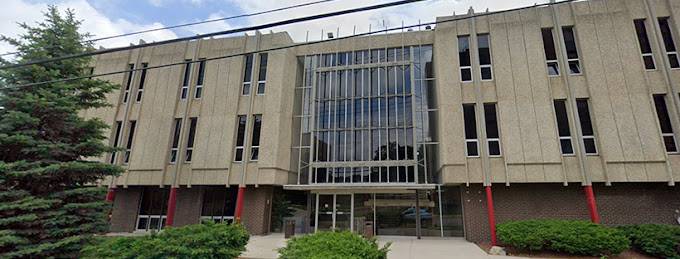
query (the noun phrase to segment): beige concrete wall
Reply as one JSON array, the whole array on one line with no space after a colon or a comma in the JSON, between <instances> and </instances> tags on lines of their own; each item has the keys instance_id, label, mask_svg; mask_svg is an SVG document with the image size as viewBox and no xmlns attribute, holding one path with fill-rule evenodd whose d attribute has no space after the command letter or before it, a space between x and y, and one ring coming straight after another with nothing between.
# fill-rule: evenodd
<instances>
[{"instance_id":1,"label":"beige concrete wall","mask_svg":"<svg viewBox=\"0 0 680 259\"><path fill-rule=\"evenodd\" d=\"M176 66L148 71L142 103L129 102L128 106L120 102L122 90L109 95L110 107L85 112L84 116L101 118L107 122L138 120L128 172L114 181L116 185L167 185L290 184L295 174L290 151L297 133L293 124L294 89L299 72L297 56L382 47L433 44L434 52L439 141L438 168L443 184L551 182L555 183L624 182L673 182L680 178L680 156L665 153L651 94L666 93L677 100L667 99L676 134L680 131L680 114L674 102L680 103L677 92L680 87L680 70L666 68L662 45L651 22L656 22L656 17L671 16L676 45L680 44L680 2L669 0L591 0L549 7L540 7L473 18L463 15L437 18L441 23L431 30L386 34L313 44L269 52L266 95L254 95L256 85L252 85L251 96L241 96L244 60L241 56L207 61L203 98L193 99L198 66L194 63L189 98L181 102L178 97L184 66ZM286 32L256 36L210 39L166 45L98 56L95 62L95 73L123 70L130 63L149 62L150 66L180 62L186 59L209 58L293 44ZM563 156L560 151L552 100L588 97L598 150L598 155L580 156ZM497 103L502 156L493 158L483 155L478 158L466 158L462 110L462 103ZM560 59L561 75L553 78L547 75L540 28L574 26L582 71L582 75L567 75L565 60ZM471 51L477 52L474 34L489 33L494 80L481 82L477 57L472 55L474 82L460 83L457 35L471 35ZM237 114L264 114L259 162L233 163ZM168 164L173 118L183 118L181 156L183 162L189 117L199 117L192 163ZM657 70L644 71L632 19L646 18ZM575 149L578 139L574 123L575 111L569 106L571 130ZM119 74L103 78L123 85L126 76ZM129 95L133 101L139 81L137 72ZM557 52L562 52L558 32L554 30ZM125 130L121 136L122 145L128 136ZM481 118L483 109L478 109L477 119ZM252 135L248 132L247 147Z\"/></svg>"}]
</instances>

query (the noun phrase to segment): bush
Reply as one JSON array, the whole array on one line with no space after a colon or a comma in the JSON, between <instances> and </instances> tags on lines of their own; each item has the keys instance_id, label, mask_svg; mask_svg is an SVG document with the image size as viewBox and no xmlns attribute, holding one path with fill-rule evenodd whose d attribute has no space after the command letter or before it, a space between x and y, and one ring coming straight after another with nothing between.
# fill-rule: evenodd
<instances>
[{"instance_id":1,"label":"bush","mask_svg":"<svg viewBox=\"0 0 680 259\"><path fill-rule=\"evenodd\" d=\"M525 220L499 224L497 233L500 241L505 244L523 250L530 250L534 251L547 250L572 254L597 256L617 254L629 248L630 242L622 231L585 221L555 220Z\"/></svg>"},{"instance_id":2,"label":"bush","mask_svg":"<svg viewBox=\"0 0 680 259\"><path fill-rule=\"evenodd\" d=\"M296 237L288 241L286 247L279 249L280 259L386 259L390 244L389 243L380 249L375 238L366 239L356 234L346 231L342 232L320 232L300 237Z\"/></svg>"},{"instance_id":3,"label":"bush","mask_svg":"<svg viewBox=\"0 0 680 259\"><path fill-rule=\"evenodd\" d=\"M648 254L656 257L667 258L680 259L680 227L669 225L647 224L635 225L619 227L631 241L634 248Z\"/></svg>"},{"instance_id":4,"label":"bush","mask_svg":"<svg viewBox=\"0 0 680 259\"><path fill-rule=\"evenodd\" d=\"M104 237L85 247L82 251L82 258L190 258L237 258L244 250L250 237L243 226L239 224L217 224L208 222L204 224L199 224L176 228L168 228L157 234L138 237Z\"/></svg>"}]
</instances>

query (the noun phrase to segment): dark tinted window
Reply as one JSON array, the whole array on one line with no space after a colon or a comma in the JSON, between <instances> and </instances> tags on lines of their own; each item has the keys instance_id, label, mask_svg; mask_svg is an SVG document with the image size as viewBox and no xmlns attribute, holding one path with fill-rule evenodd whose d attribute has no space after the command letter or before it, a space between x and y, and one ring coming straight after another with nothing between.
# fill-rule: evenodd
<instances>
[{"instance_id":1,"label":"dark tinted window","mask_svg":"<svg viewBox=\"0 0 680 259\"><path fill-rule=\"evenodd\" d=\"M659 94L653 96L656 110L660 125L660 126L662 133L673 133L672 125L671 122L667 108L666 102L665 99L665 95Z\"/></svg>"},{"instance_id":2,"label":"dark tinted window","mask_svg":"<svg viewBox=\"0 0 680 259\"><path fill-rule=\"evenodd\" d=\"M181 127L182 119L180 118L176 118L174 121L174 132L173 137L172 148L176 148L178 147L181 134Z\"/></svg>"},{"instance_id":3,"label":"dark tinted window","mask_svg":"<svg viewBox=\"0 0 680 259\"><path fill-rule=\"evenodd\" d=\"M591 119L589 112L589 108L588 101L587 99L577 99L577 106L579 119L581 126L583 136L593 136L594 134Z\"/></svg>"},{"instance_id":4,"label":"dark tinted window","mask_svg":"<svg viewBox=\"0 0 680 259\"><path fill-rule=\"evenodd\" d=\"M643 53L650 53L652 52L646 29L645 23L645 19L635 19L634 22L636 32L641 51Z\"/></svg>"},{"instance_id":5,"label":"dark tinted window","mask_svg":"<svg viewBox=\"0 0 680 259\"><path fill-rule=\"evenodd\" d=\"M484 104L485 122L485 127L487 135L487 138L499 138L496 109L496 105L493 103L489 103L491 104Z\"/></svg>"},{"instance_id":6,"label":"dark tinted window","mask_svg":"<svg viewBox=\"0 0 680 259\"><path fill-rule=\"evenodd\" d=\"M236 146L244 146L244 142L246 123L246 116L244 115L239 115L238 118L238 124L237 135Z\"/></svg>"},{"instance_id":7,"label":"dark tinted window","mask_svg":"<svg viewBox=\"0 0 680 259\"><path fill-rule=\"evenodd\" d=\"M577 49L575 36L574 34L573 27L568 26L570 27L564 27L562 28L564 39L565 46L567 53L567 57L570 59L575 59L579 58Z\"/></svg>"},{"instance_id":8,"label":"dark tinted window","mask_svg":"<svg viewBox=\"0 0 680 259\"><path fill-rule=\"evenodd\" d=\"M554 40L552 32L552 28L542 28L542 36L545 55L546 56L546 60L557 60L557 59Z\"/></svg>"},{"instance_id":9,"label":"dark tinted window","mask_svg":"<svg viewBox=\"0 0 680 259\"><path fill-rule=\"evenodd\" d=\"M487 65L491 64L491 60L489 42L489 34L479 34L477 38L478 42L478 52L480 60L480 65Z\"/></svg>"},{"instance_id":10,"label":"dark tinted window","mask_svg":"<svg viewBox=\"0 0 680 259\"><path fill-rule=\"evenodd\" d=\"M206 61L207 60L203 59L199 61L199 68L197 81L197 85L203 85L205 74L205 69Z\"/></svg>"},{"instance_id":11,"label":"dark tinted window","mask_svg":"<svg viewBox=\"0 0 680 259\"><path fill-rule=\"evenodd\" d=\"M139 209L139 215L165 215L167 211L168 189L169 188L145 187L142 193L142 200Z\"/></svg>"},{"instance_id":12,"label":"dark tinted window","mask_svg":"<svg viewBox=\"0 0 680 259\"><path fill-rule=\"evenodd\" d=\"M474 104L463 104L464 119L465 133L465 138L468 139L476 139L477 137L476 126L476 120Z\"/></svg>"},{"instance_id":13,"label":"dark tinted window","mask_svg":"<svg viewBox=\"0 0 680 259\"><path fill-rule=\"evenodd\" d=\"M130 121L129 131L128 138L126 146L127 149L131 149L132 147L133 139L136 126L136 121Z\"/></svg>"},{"instance_id":14,"label":"dark tinted window","mask_svg":"<svg viewBox=\"0 0 680 259\"><path fill-rule=\"evenodd\" d=\"M245 62L244 67L245 65L244 72L244 76L243 81L245 82L249 82L251 81L252 73L253 58L253 54L249 54L245 56Z\"/></svg>"},{"instance_id":15,"label":"dark tinted window","mask_svg":"<svg viewBox=\"0 0 680 259\"><path fill-rule=\"evenodd\" d=\"M187 146L188 148L192 148L194 146L195 132L196 134L197 119L196 117L192 117L191 119L190 117L190 123L189 134L187 142Z\"/></svg>"},{"instance_id":16,"label":"dark tinted window","mask_svg":"<svg viewBox=\"0 0 680 259\"><path fill-rule=\"evenodd\" d=\"M148 63L142 63L142 68L143 68L141 72L139 87L138 89L142 90L144 88L145 80L147 72Z\"/></svg>"},{"instance_id":17,"label":"dark tinted window","mask_svg":"<svg viewBox=\"0 0 680 259\"><path fill-rule=\"evenodd\" d=\"M191 69L192 63L186 63L185 66L183 82L183 86L188 86L189 84ZM185 62L189 62L192 60L185 60Z\"/></svg>"},{"instance_id":18,"label":"dark tinted window","mask_svg":"<svg viewBox=\"0 0 680 259\"><path fill-rule=\"evenodd\" d=\"M465 35L467 36L458 36L458 40L459 60L460 66L469 66L471 65L470 58L469 40L469 36Z\"/></svg>"},{"instance_id":19,"label":"dark tinted window","mask_svg":"<svg viewBox=\"0 0 680 259\"><path fill-rule=\"evenodd\" d=\"M676 49L672 35L671 29L668 22L669 17L660 17L662 18L658 18L658 20L663 39L665 48L667 52L672 52L676 50Z\"/></svg>"},{"instance_id":20,"label":"dark tinted window","mask_svg":"<svg viewBox=\"0 0 680 259\"><path fill-rule=\"evenodd\" d=\"M260 55L260 59L259 68L258 81L265 81L266 79L267 65L268 59L268 55L267 53L263 53L261 54Z\"/></svg>"},{"instance_id":21,"label":"dark tinted window","mask_svg":"<svg viewBox=\"0 0 680 259\"><path fill-rule=\"evenodd\" d=\"M202 208L201 212L201 216L234 216L235 204L238 189L231 187L227 188L223 187L209 187L205 189L203 200Z\"/></svg>"},{"instance_id":22,"label":"dark tinted window","mask_svg":"<svg viewBox=\"0 0 680 259\"><path fill-rule=\"evenodd\" d=\"M126 88L124 89L128 90L130 89L133 78L133 71L131 71L127 73L127 77ZM128 70L134 70L135 65L133 64L129 64L128 66Z\"/></svg>"},{"instance_id":23,"label":"dark tinted window","mask_svg":"<svg viewBox=\"0 0 680 259\"><path fill-rule=\"evenodd\" d=\"M565 102L565 100L555 100L554 102L554 106L555 110L559 136L563 137L570 136L569 120L568 117Z\"/></svg>"},{"instance_id":24,"label":"dark tinted window","mask_svg":"<svg viewBox=\"0 0 680 259\"><path fill-rule=\"evenodd\" d=\"M253 133L252 146L259 146L260 136L262 120L262 115L254 115L253 129Z\"/></svg>"}]
</instances>

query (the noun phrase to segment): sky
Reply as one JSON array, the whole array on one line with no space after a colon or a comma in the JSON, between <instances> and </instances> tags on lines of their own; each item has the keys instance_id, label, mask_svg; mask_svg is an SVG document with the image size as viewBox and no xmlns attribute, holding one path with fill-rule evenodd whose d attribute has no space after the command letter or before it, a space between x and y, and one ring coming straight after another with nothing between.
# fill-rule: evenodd
<instances>
[{"instance_id":1,"label":"sky","mask_svg":"<svg viewBox=\"0 0 680 259\"><path fill-rule=\"evenodd\" d=\"M97 37L109 36L149 29L226 17L268 10L287 6L316 1L317 0L2 0L2 11L0 11L0 35L16 37L23 32L17 23L33 24L43 19L42 14L50 4L55 5L61 10L68 8L74 10L77 18L83 21L81 32L88 32ZM402 22L406 25L432 21L438 16L445 16L464 13L472 6L476 12L502 10L547 2L549 0L430 0L394 7L272 28L271 31L288 31L295 41L304 41L309 31L309 40L320 40L322 30L335 32L340 31L340 36L348 35L355 31L359 33L368 31L370 24L373 29L400 26ZM140 39L149 42L267 23L271 22L394 1L396 0L334 0L334 1L273 13L168 30L165 30L96 42L96 46L111 47L127 46L131 43L138 43ZM15 50L8 44L0 41L0 54Z\"/></svg>"}]
</instances>

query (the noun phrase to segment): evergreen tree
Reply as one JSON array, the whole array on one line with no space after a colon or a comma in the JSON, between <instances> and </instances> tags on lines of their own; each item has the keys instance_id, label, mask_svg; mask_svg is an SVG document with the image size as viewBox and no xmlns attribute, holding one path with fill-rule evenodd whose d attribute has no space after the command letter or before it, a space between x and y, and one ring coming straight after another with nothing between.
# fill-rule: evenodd
<instances>
[{"instance_id":1,"label":"evergreen tree","mask_svg":"<svg viewBox=\"0 0 680 259\"><path fill-rule=\"evenodd\" d=\"M76 58L66 60L18 68L0 69L0 258L52 258L77 257L80 249L94 233L105 232L108 227L108 215L111 205L104 201L106 189L94 185L105 177L119 174L122 170L116 166L88 160L114 150L104 143L106 124L98 119L83 119L78 113L84 110L107 106L105 95L118 87L110 83L95 79L85 79L28 86L19 86L29 83L82 76L86 75L90 58ZM25 33L17 38L0 37L20 51L14 62L49 58L79 53L93 49L91 43L83 43L90 35L77 32L82 21L76 20L73 11L68 10L62 15L55 6L50 6L44 14L45 20L35 26L20 24ZM7 65L9 61L0 58L0 64Z\"/></svg>"}]
</instances>

